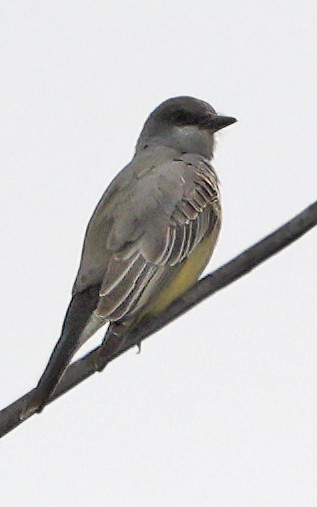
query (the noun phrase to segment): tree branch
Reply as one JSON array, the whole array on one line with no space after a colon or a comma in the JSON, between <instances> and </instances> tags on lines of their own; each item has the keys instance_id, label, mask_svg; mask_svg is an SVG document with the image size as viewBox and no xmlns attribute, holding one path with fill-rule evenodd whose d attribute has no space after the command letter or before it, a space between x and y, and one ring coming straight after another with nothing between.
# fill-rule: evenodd
<instances>
[{"instance_id":1,"label":"tree branch","mask_svg":"<svg viewBox=\"0 0 317 507\"><path fill-rule=\"evenodd\" d=\"M299 238L317 224L317 201L316 201L280 228L240 254L235 258L199 281L179 299L172 304L163 314L141 324L139 328L134 329L126 338L121 348L107 358L108 363L163 327L209 296L228 285L249 272L255 267ZM57 398L96 372L96 360L98 353L98 348L70 366L56 390L50 402ZM31 391L0 411L0 438L23 422L19 415L27 403L32 392Z\"/></svg>"}]
</instances>

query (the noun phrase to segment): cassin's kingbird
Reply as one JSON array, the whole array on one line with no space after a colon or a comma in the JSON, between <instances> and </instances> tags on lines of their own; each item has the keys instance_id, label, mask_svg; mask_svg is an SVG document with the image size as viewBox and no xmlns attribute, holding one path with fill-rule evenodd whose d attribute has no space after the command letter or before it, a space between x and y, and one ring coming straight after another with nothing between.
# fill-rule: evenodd
<instances>
[{"instance_id":1,"label":"cassin's kingbird","mask_svg":"<svg viewBox=\"0 0 317 507\"><path fill-rule=\"evenodd\" d=\"M53 392L77 349L105 323L109 322L114 336L120 336L120 329L133 327L141 318L157 315L196 282L210 259L218 237L221 221L221 210L217 175L210 163L213 153L215 132L235 122L235 118L220 115L206 102L190 97L183 96L166 100L151 113L144 126L137 143L134 158L114 179L101 198L89 222L84 242L79 270L74 284L72 296L65 318L60 337L34 393L27 410L40 411L44 406ZM108 332L101 347L101 353L107 342Z\"/></svg>"}]
</instances>

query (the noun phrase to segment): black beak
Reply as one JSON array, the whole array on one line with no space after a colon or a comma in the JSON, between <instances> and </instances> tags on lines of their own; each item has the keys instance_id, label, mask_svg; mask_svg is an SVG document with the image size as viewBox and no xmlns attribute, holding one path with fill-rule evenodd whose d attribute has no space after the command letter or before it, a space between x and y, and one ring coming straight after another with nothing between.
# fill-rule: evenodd
<instances>
[{"instance_id":1,"label":"black beak","mask_svg":"<svg viewBox=\"0 0 317 507\"><path fill-rule=\"evenodd\" d=\"M208 120L208 128L212 129L215 131L217 131L234 123L238 120L237 119L233 117L219 115L215 114L215 115L210 116Z\"/></svg>"}]
</instances>

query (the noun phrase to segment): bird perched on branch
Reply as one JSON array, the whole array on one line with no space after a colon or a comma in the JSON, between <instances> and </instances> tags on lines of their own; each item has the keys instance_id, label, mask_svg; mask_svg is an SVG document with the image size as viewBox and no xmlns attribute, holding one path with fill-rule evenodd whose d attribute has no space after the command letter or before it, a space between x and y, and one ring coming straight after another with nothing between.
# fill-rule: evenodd
<instances>
[{"instance_id":1,"label":"bird perched on branch","mask_svg":"<svg viewBox=\"0 0 317 507\"><path fill-rule=\"evenodd\" d=\"M206 102L190 97L183 96L166 100L154 110L146 121L137 143L133 159L114 179L101 198L88 224L79 269L73 288L72 296L64 321L60 337L25 412L40 412L49 399L78 348L104 324L110 323L98 356L98 370L104 367L109 347L119 346L125 334L141 320L163 312L170 303L180 296L196 282L210 259L217 240L221 223L221 209L217 176L210 162L213 156L215 132L235 122L235 118L220 115Z\"/></svg>"}]
</instances>

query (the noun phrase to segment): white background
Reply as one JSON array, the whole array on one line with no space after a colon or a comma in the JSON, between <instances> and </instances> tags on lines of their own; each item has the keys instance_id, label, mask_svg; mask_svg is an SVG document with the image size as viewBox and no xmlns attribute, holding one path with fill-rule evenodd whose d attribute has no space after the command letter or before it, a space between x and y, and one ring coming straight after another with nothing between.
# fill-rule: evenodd
<instances>
[{"instance_id":1,"label":"white background","mask_svg":"<svg viewBox=\"0 0 317 507\"><path fill-rule=\"evenodd\" d=\"M189 94L210 102L219 112L238 117L239 123L221 132L214 164L221 179L224 213L222 234L209 270L218 266L296 214L316 198L317 179L316 156L317 83L316 64L316 1L231 0L161 1L56 1L0 0L0 46L1 288L0 404L1 408L35 386L58 336L77 267L86 224L104 188L131 156L142 124L152 109L169 96ZM316 231L312 231L292 246L146 341L141 356L131 351L91 378L0 441L0 478L1 506L91 506L132 507L155 506L315 507L317 503L317 450Z\"/></svg>"}]
</instances>

